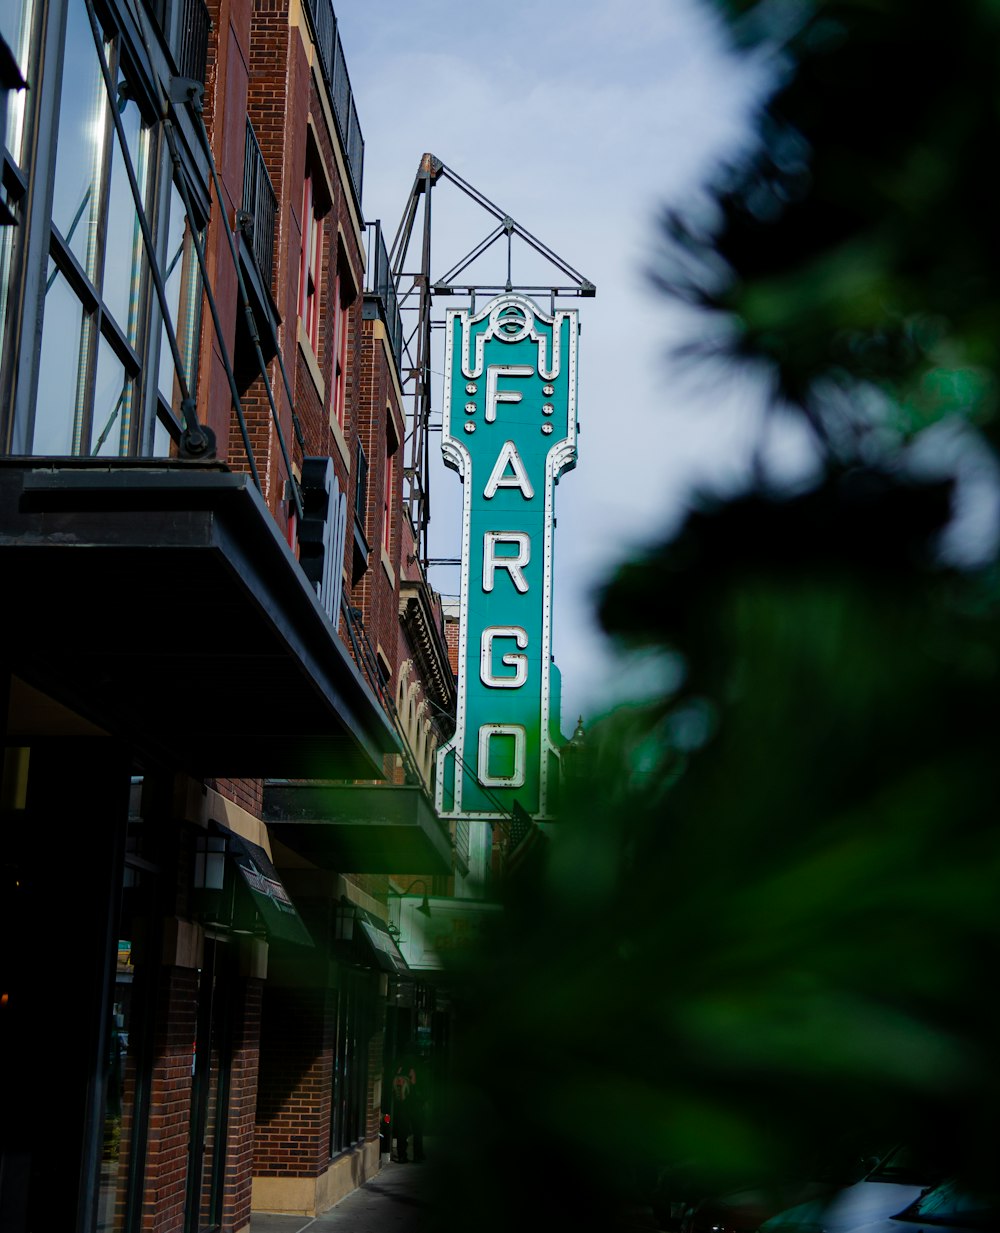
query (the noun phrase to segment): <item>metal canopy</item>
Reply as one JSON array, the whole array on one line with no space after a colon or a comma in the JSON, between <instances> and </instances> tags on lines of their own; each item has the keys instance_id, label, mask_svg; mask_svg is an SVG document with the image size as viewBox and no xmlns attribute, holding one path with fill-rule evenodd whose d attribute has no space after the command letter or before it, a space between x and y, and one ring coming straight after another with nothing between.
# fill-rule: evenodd
<instances>
[{"instance_id":1,"label":"metal canopy","mask_svg":"<svg viewBox=\"0 0 1000 1233\"><path fill-rule=\"evenodd\" d=\"M437 816L419 785L373 785L270 782L264 785L263 816L270 833L289 849L322 868L361 873L397 873L401 869L423 874L452 873L454 862L449 831Z\"/></svg>"},{"instance_id":2,"label":"metal canopy","mask_svg":"<svg viewBox=\"0 0 1000 1233\"><path fill-rule=\"evenodd\" d=\"M382 777L382 755L400 748L388 719L359 674L248 475L231 473L223 464L158 461L24 458L0 460L0 575L3 579L10 670L134 748L195 776Z\"/></svg>"}]
</instances>

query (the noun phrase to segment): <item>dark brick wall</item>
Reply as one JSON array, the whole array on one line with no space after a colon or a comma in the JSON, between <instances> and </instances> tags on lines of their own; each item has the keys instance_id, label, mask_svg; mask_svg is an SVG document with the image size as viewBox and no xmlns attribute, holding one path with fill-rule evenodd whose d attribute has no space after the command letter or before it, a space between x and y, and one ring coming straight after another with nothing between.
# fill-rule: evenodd
<instances>
[{"instance_id":1,"label":"dark brick wall","mask_svg":"<svg viewBox=\"0 0 1000 1233\"><path fill-rule=\"evenodd\" d=\"M259 1054L263 981L251 979L241 983L241 1003L236 1009L232 1046L230 1083L229 1121L225 1169L224 1230L238 1230L246 1227L250 1218L256 1107L258 1082Z\"/></svg>"},{"instance_id":2,"label":"dark brick wall","mask_svg":"<svg viewBox=\"0 0 1000 1233\"><path fill-rule=\"evenodd\" d=\"M261 1061L258 1090L253 1172L260 1176L317 1176L329 1165L329 1142L333 1071L333 1020L326 991L281 988L269 985L264 999L261 1026Z\"/></svg>"},{"instance_id":3,"label":"dark brick wall","mask_svg":"<svg viewBox=\"0 0 1000 1233\"><path fill-rule=\"evenodd\" d=\"M147 1158L142 1210L142 1228L147 1233L172 1233L183 1228L186 1191L192 1076L193 1043L196 1035L197 975L193 970L165 967L161 973L156 1021L147 1141Z\"/></svg>"}]
</instances>

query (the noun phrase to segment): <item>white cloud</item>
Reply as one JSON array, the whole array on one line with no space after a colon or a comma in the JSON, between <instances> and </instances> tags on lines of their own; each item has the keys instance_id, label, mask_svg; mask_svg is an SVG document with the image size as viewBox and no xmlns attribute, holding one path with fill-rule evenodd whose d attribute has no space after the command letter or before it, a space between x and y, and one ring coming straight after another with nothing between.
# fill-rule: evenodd
<instances>
[{"instance_id":1,"label":"white cloud","mask_svg":"<svg viewBox=\"0 0 1000 1233\"><path fill-rule=\"evenodd\" d=\"M708 476L730 484L744 471L761 392L749 386L693 386L667 358L668 344L698 323L651 291L647 277L658 247L656 218L664 203L692 198L711 168L747 140L749 108L761 89L762 69L729 54L715 12L696 0L515 0L489 7L456 0L334 0L365 141L365 213L381 220L389 241L396 232L422 154L430 151L598 287L597 298L581 301L579 464L557 489L554 647L563 676L564 727L595 698L595 681L616 671L596 631L590 597L594 585L631 546L647 541L679 516L691 485ZM434 192L433 272L436 278L492 229L492 220L472 210L454 186L443 183ZM432 556L457 556L461 486L454 474L438 466L433 477ZM443 569L432 580L441 591L457 590L457 571Z\"/></svg>"}]
</instances>

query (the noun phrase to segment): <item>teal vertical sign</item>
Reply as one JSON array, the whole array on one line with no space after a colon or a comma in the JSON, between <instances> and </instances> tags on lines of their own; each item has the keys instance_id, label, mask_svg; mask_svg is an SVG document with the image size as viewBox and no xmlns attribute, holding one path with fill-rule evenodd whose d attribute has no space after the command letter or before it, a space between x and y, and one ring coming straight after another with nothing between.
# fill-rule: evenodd
<instances>
[{"instance_id":1,"label":"teal vertical sign","mask_svg":"<svg viewBox=\"0 0 1000 1233\"><path fill-rule=\"evenodd\" d=\"M576 463L577 311L557 309L551 317L525 296L505 293L489 302L479 313L450 309L447 315L442 449L446 463L460 473L464 487L461 608L457 725L454 739L438 752L436 806L442 816L488 821L511 815L515 801L535 818L547 817L557 754L549 731L554 688L551 642L554 490L558 477Z\"/></svg>"}]
</instances>

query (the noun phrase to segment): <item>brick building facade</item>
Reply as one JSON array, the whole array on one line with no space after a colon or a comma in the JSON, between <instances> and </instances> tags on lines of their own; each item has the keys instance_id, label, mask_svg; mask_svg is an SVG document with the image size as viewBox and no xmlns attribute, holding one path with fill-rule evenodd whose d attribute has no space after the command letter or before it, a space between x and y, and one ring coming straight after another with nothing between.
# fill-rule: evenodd
<instances>
[{"instance_id":1,"label":"brick building facade","mask_svg":"<svg viewBox=\"0 0 1000 1233\"><path fill-rule=\"evenodd\" d=\"M313 1215L379 1169L385 1055L407 1038L413 980L387 929L388 902L405 870L446 887L456 868L455 837L434 813L429 792L434 748L449 735L456 700L439 599L420 571L402 500L403 411L398 328L389 287L371 276L382 233L362 215L363 142L331 0L48 0L13 0L0 19L4 157L0 262L0 564L11 617L0 645L0 700L5 718L0 807L6 831L0 915L10 945L0 963L0 1226L182 1233L247 1230L252 1208ZM54 1151L48 1123L57 1108L61 1135Z\"/></svg>"}]
</instances>

